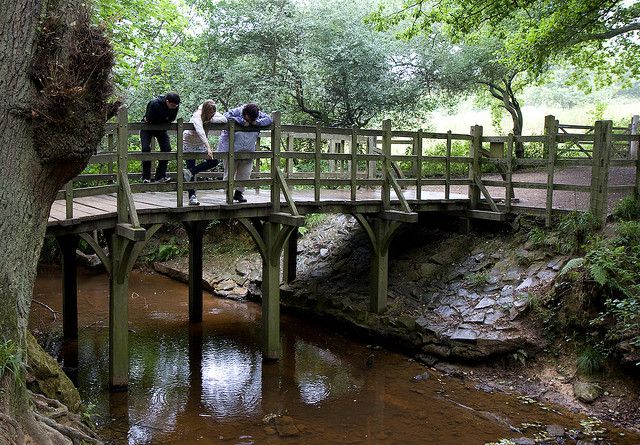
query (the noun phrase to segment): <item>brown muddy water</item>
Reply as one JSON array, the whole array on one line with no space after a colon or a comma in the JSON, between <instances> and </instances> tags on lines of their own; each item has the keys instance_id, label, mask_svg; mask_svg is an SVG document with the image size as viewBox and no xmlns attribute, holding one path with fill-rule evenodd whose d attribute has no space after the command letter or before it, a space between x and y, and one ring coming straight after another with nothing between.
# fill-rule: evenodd
<instances>
[{"instance_id":1,"label":"brown muddy water","mask_svg":"<svg viewBox=\"0 0 640 445\"><path fill-rule=\"evenodd\" d=\"M79 275L79 335L76 358L73 345L63 345L65 367L74 367L77 358L77 385L104 438L114 444L483 444L518 437L542 437L547 425L558 424L566 428L588 432L601 430L602 443L639 444L640 436L519 396L478 391L471 382L445 377L397 353L354 341L325 325L287 315L282 316L283 359L274 363L263 363L260 349L261 307L253 303L224 300L205 294L203 322L198 326L188 326L188 287L165 277L134 272L130 282L130 385L127 393L108 393L108 281L105 275L80 270ZM41 268L34 291L34 300L61 311L61 276L59 268ZM61 315L54 321L51 311L37 303L32 305L30 328L53 334L61 331Z\"/></svg>"}]
</instances>

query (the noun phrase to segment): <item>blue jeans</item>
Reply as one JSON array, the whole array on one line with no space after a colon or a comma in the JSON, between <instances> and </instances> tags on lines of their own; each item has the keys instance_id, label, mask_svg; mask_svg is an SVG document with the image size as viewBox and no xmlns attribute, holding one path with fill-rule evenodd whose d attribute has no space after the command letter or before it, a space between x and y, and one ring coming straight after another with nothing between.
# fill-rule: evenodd
<instances>
[{"instance_id":1,"label":"blue jeans","mask_svg":"<svg viewBox=\"0 0 640 445\"><path fill-rule=\"evenodd\" d=\"M194 181L197 174L198 173L208 170L217 166L221 162L217 159L208 159L196 165L196 159L186 159L185 161L187 168L192 174L192 181ZM189 198L195 195L195 190L192 189L188 190Z\"/></svg>"}]
</instances>

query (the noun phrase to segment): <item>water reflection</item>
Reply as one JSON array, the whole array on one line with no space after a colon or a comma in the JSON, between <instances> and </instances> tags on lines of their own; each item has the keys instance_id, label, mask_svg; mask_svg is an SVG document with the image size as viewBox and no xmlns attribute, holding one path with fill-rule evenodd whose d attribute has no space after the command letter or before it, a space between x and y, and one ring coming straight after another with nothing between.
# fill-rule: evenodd
<instances>
[{"instance_id":1,"label":"water reflection","mask_svg":"<svg viewBox=\"0 0 640 445\"><path fill-rule=\"evenodd\" d=\"M299 339L295 343L295 372L301 400L308 404L315 404L323 401L331 397L338 397L348 392L360 388L353 381L350 371L350 367L329 350L314 345Z\"/></svg>"}]
</instances>

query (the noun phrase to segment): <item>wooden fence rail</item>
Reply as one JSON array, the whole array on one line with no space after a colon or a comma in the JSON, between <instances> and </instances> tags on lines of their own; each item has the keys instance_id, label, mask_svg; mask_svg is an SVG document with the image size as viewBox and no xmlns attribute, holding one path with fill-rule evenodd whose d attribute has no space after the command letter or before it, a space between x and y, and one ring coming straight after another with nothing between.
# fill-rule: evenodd
<instances>
[{"instance_id":1,"label":"wooden fence rail","mask_svg":"<svg viewBox=\"0 0 640 445\"><path fill-rule=\"evenodd\" d=\"M226 181L200 181L188 183L188 188L199 190L225 190L227 203L232 203L233 191L237 186L270 189L273 211L279 213L282 199L291 212L295 207L291 191L297 188L312 188L315 201L321 201L323 189L349 188L349 201L357 201L359 188L379 187L384 208L390 209L392 200L399 200L403 209L408 209L402 189L415 188L415 202L424 201L423 186L442 186L445 200L451 199L452 186L467 186L471 210L487 206L494 212L499 211L494 201L503 200L501 211L511 212L514 207L511 198L515 189L546 189L545 215L548 225L552 219L554 191L567 191L590 194L589 209L600 220L604 220L609 186L608 175L609 167L633 167L636 171L635 185L617 185L612 190L638 194L640 162L627 156L616 157L613 148L614 144L625 144L630 147L638 144L640 136L629 132L616 134L610 121L597 121L593 127L562 125L552 116L545 118L545 135L530 135L484 136L482 126L473 126L468 134L392 130L391 120L384 121L381 129L338 128L280 124L280 113L273 112L274 124L263 129L258 145L269 139L268 145L258 146L255 152L234 152L234 133L247 130L232 124L207 124L212 134L228 129L230 136L229 153L214 153L215 157L225 161L230 171ZM89 167L59 191L58 198L66 200L67 218L73 218L73 198L118 193L118 206L130 206L125 195L128 189L133 194L152 191L175 192L177 207L184 206L183 193L186 187L181 174L184 159L204 159L204 154L184 153L181 131L194 128L192 124L179 120L174 124L156 126L128 122L123 107L115 124L108 124L103 146L91 159ZM141 129L166 129L175 139L175 151L164 153L143 153L130 149L131 139ZM174 182L162 184L144 184L139 181L139 173L132 172L134 162L160 160L175 161ZM558 183L555 179L556 169L571 166L592 166L591 185ZM233 176L233 159L251 159L262 167L248 181L234 181ZM543 168L546 172L546 182L513 181L514 171L523 168ZM524 144L526 158L515 158L514 151L515 144ZM587 129L594 128L592 133L569 134L564 129ZM489 171L500 172L502 180L482 178ZM487 187L504 189L502 196L491 196ZM220 178L219 172L199 174L203 178ZM567 146L580 146L581 150L570 150Z\"/></svg>"}]
</instances>

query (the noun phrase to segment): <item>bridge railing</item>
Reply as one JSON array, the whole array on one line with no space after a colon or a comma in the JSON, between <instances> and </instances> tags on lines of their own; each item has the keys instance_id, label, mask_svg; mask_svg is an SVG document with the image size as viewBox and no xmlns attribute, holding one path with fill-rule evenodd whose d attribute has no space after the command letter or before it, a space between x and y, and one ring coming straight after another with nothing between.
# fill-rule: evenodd
<instances>
[{"instance_id":1,"label":"bridge railing","mask_svg":"<svg viewBox=\"0 0 640 445\"><path fill-rule=\"evenodd\" d=\"M637 144L640 136L631 134L615 134L609 121L596 122L594 133L567 134L559 131L559 124L552 115L546 118L544 135L522 136L484 136L482 127L476 125L466 134L392 130L390 121L384 121L381 129L336 128L319 126L281 125L278 112L274 112L274 124L262 130L256 153L236 153L231 146L229 153L214 153L215 157L224 160L233 169L233 159L250 158L258 166L250 180L234 181L232 173L227 180L198 181L185 184L181 175L184 159L204 159L206 154L184 153L181 132L194 126L179 119L177 123L158 126L128 122L124 108L119 117L121 124L108 124L103 146L90 160L90 167L59 192L58 198L65 200L67 218L83 215L73 207L73 198L96 196L95 205L107 202L100 195L118 193L117 160L126 152L122 180L129 181L132 194L147 192L176 192L176 199L166 198L168 207L184 206L183 192L188 188L199 190L225 190L226 202L231 203L234 188L238 186L270 190L273 209L278 212L282 202L295 212L292 192L298 190L313 191L313 201L321 201L325 191L331 190L331 196L344 201L382 200L385 207L391 206L391 200L399 200L403 208L408 208L407 201L418 203L435 199L469 199L472 212L488 208L491 212L513 211L518 205L514 189L540 189L545 197L540 208L527 210L544 214L550 222L555 197L562 193L587 194L589 203L587 209L601 216L606 210L606 192L638 193L638 160L619 157L613 149L614 143ZM137 133L145 129L167 129L175 140L172 146L176 151L142 153L131 149ZM174 167L170 173L176 182L143 184L139 173L132 171L143 161L169 160ZM591 167L589 179L580 183L568 183L555 175L557 169L566 166ZM636 170L635 184L610 183L608 176L609 167L629 167ZM542 180L513 179L514 173L533 170L546 172ZM231 124L208 125L212 135L228 129L232 139L236 132L246 130ZM198 174L206 179L220 178L221 172ZM585 150L570 150L579 143Z\"/></svg>"}]
</instances>

